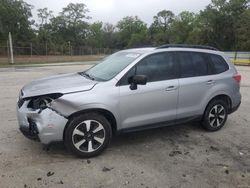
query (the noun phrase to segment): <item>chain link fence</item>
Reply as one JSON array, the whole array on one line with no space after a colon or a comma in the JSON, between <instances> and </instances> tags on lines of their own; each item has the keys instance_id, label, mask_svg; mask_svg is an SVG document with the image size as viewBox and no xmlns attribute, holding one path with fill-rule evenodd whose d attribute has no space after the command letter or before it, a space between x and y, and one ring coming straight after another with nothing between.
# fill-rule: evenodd
<instances>
[{"instance_id":1,"label":"chain link fence","mask_svg":"<svg viewBox=\"0 0 250 188\"><path fill-rule=\"evenodd\" d=\"M35 45L32 43L21 44L20 46L13 46L13 50L14 58L15 63L31 63L56 62L79 61L87 61L98 60L108 55L118 51L118 49L103 48L95 48L88 46L82 46L74 47L69 42L62 45L58 45L51 43L48 45L47 43L41 44L37 44ZM225 52L228 57L230 58L233 63L238 64L250 65L250 52L240 52L234 51L236 52ZM10 63L10 53L8 41L4 42L5 41L0 41L0 63L5 64Z\"/></svg>"},{"instance_id":2,"label":"chain link fence","mask_svg":"<svg viewBox=\"0 0 250 188\"><path fill-rule=\"evenodd\" d=\"M88 46L76 46L78 47L73 46L68 43L65 45L60 45L52 44L48 45L47 43L43 44L35 45L31 43L25 45L19 46L13 46L13 52L15 63L22 63L51 62L80 61L93 60L97 60L105 56L113 53L119 50L116 49L104 48L95 48ZM8 42L4 45L4 43L0 41L0 63L9 63L10 56L10 52Z\"/></svg>"}]
</instances>

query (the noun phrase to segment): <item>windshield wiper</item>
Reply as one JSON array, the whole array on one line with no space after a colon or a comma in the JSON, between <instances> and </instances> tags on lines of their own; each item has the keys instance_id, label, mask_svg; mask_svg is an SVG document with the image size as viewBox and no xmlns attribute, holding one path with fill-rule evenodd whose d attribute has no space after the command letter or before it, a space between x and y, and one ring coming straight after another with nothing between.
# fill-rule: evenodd
<instances>
[{"instance_id":1,"label":"windshield wiper","mask_svg":"<svg viewBox=\"0 0 250 188\"><path fill-rule=\"evenodd\" d=\"M91 80L95 80L95 78L91 76L87 73L83 72L78 73L82 76L85 76L83 77L87 78Z\"/></svg>"}]
</instances>

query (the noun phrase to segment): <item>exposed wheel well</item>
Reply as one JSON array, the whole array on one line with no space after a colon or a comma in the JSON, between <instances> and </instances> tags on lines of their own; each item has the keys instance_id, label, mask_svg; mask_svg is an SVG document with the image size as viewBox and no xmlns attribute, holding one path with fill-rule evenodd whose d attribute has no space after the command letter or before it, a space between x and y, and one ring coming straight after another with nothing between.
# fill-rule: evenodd
<instances>
[{"instance_id":1,"label":"exposed wheel well","mask_svg":"<svg viewBox=\"0 0 250 188\"><path fill-rule=\"evenodd\" d=\"M208 107L208 104L212 101L217 99L218 101L218 99L222 100L226 102L228 106L228 111L230 111L232 107L232 103L231 98L227 95L221 94L223 95L218 95L212 98L207 105Z\"/></svg>"},{"instance_id":2,"label":"exposed wheel well","mask_svg":"<svg viewBox=\"0 0 250 188\"><path fill-rule=\"evenodd\" d=\"M102 115L110 122L112 130L112 134L115 135L117 130L117 123L115 118L113 114L109 111L104 109L100 109L96 108L97 109L89 109L76 112L72 114L68 117L69 120L75 116L76 116L86 113L98 113ZM64 138L66 127L67 129L68 124L69 123L67 123L64 129L64 133L63 138Z\"/></svg>"}]
</instances>

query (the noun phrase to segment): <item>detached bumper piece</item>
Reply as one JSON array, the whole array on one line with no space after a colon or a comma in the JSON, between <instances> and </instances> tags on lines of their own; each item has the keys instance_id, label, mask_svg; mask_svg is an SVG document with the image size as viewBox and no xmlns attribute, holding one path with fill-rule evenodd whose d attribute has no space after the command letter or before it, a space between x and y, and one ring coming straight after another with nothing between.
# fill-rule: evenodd
<instances>
[{"instance_id":1,"label":"detached bumper piece","mask_svg":"<svg viewBox=\"0 0 250 188\"><path fill-rule=\"evenodd\" d=\"M38 136L39 132L36 124L33 120L29 119L28 120L29 124L28 128L27 126L20 126L20 130L23 134L26 137L32 140L39 141L39 137Z\"/></svg>"}]
</instances>

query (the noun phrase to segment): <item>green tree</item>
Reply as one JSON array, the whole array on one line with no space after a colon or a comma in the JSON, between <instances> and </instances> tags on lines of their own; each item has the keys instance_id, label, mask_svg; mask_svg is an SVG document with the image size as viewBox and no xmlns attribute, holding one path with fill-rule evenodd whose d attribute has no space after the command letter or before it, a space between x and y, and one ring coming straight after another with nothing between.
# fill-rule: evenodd
<instances>
[{"instance_id":1,"label":"green tree","mask_svg":"<svg viewBox=\"0 0 250 188\"><path fill-rule=\"evenodd\" d=\"M133 47L140 46L148 44L147 35L147 28L146 24L142 21L136 16L134 17L126 17L119 21L117 25L118 31L118 36L119 42L118 47L120 48L129 47Z\"/></svg>"},{"instance_id":2,"label":"green tree","mask_svg":"<svg viewBox=\"0 0 250 188\"><path fill-rule=\"evenodd\" d=\"M151 40L154 45L165 44L169 43L170 35L170 31L171 25L174 20L174 13L168 10L163 10L159 12L158 12L156 16L153 17L154 21L149 28L149 35Z\"/></svg>"},{"instance_id":3,"label":"green tree","mask_svg":"<svg viewBox=\"0 0 250 188\"><path fill-rule=\"evenodd\" d=\"M115 31L116 27L112 24L108 23L105 23L103 26L103 47L110 48L116 48L117 38L117 33Z\"/></svg>"},{"instance_id":4,"label":"green tree","mask_svg":"<svg viewBox=\"0 0 250 188\"><path fill-rule=\"evenodd\" d=\"M37 15L41 23L37 24L38 29L37 34L38 32L38 42L41 43L48 42L48 40L51 44L51 28L50 19L53 18L53 11L48 10L48 8L45 8L41 9L37 9L38 13Z\"/></svg>"},{"instance_id":5,"label":"green tree","mask_svg":"<svg viewBox=\"0 0 250 188\"><path fill-rule=\"evenodd\" d=\"M249 9L245 11L239 16L238 22L236 24L236 49L239 50L250 50L250 9Z\"/></svg>"},{"instance_id":6,"label":"green tree","mask_svg":"<svg viewBox=\"0 0 250 188\"><path fill-rule=\"evenodd\" d=\"M50 22L51 28L51 34L53 41L59 44L61 44L65 43L71 39L71 36L68 36L69 32L68 33L67 25L63 17L61 16L56 16L58 17L53 17L51 20L51 24Z\"/></svg>"},{"instance_id":7,"label":"green tree","mask_svg":"<svg viewBox=\"0 0 250 188\"><path fill-rule=\"evenodd\" d=\"M91 46L92 47L100 48L103 47L103 29L102 31L103 23L101 22L96 22L92 24L89 27L89 31L87 37L87 44Z\"/></svg>"},{"instance_id":8,"label":"green tree","mask_svg":"<svg viewBox=\"0 0 250 188\"><path fill-rule=\"evenodd\" d=\"M164 31L162 32L167 32L168 28L169 30L170 25L173 21L174 20L174 16L175 16L173 12L168 10L163 10L159 12L158 12L156 16L154 16L154 24L158 27Z\"/></svg>"},{"instance_id":9,"label":"green tree","mask_svg":"<svg viewBox=\"0 0 250 188\"><path fill-rule=\"evenodd\" d=\"M249 15L250 7L250 0L230 0L228 3L227 7L228 15L229 13L232 17L233 23L234 41L233 45L231 49L236 50L250 50L249 41L249 26L250 19Z\"/></svg>"},{"instance_id":10,"label":"green tree","mask_svg":"<svg viewBox=\"0 0 250 188\"><path fill-rule=\"evenodd\" d=\"M26 3L22 0L0 0L0 40L6 41L9 32L11 32L15 44L21 46L27 46L29 42L44 49L45 45L52 49L59 45L64 49L69 48L69 44L74 47L88 45L99 48L106 47L119 49L144 46L149 44L158 45L170 43L181 43L209 45L214 46L222 50L250 50L250 31L250 0L212 0L208 6L197 14L185 11L176 16L169 10L163 10L158 12L153 18L153 22L148 29L146 24L136 16L134 17L128 16L119 21L116 26L108 23L96 22L92 24L89 23L88 9L84 3L70 3L60 12L58 16L54 17L52 12L48 8L38 9L38 15L39 21L36 25L32 20L32 16L31 12L32 6Z\"/></svg>"},{"instance_id":11,"label":"green tree","mask_svg":"<svg viewBox=\"0 0 250 188\"><path fill-rule=\"evenodd\" d=\"M65 28L60 28L62 32L59 33L63 34L64 39L68 40L69 41L76 46L85 44L85 40L88 29L88 25L87 21L91 18L90 17L86 15L89 11L84 3L71 3L66 7L62 9L64 10L60 13L59 17L54 19L52 23L60 24L61 27L65 25Z\"/></svg>"},{"instance_id":12,"label":"green tree","mask_svg":"<svg viewBox=\"0 0 250 188\"><path fill-rule=\"evenodd\" d=\"M232 50L236 48L236 37L237 39L236 32L236 22L238 22L239 17L246 9L250 0L228 0L230 1L222 0L212 0L212 3L207 6L205 10L200 12L200 19L202 28L201 29L201 43L204 44L211 45L217 47L222 50Z\"/></svg>"},{"instance_id":13,"label":"green tree","mask_svg":"<svg viewBox=\"0 0 250 188\"><path fill-rule=\"evenodd\" d=\"M198 29L197 26L197 15L191 12L185 11L183 12L181 12L173 21L170 30L170 43L183 44L193 44L198 43L196 35L198 34L199 27Z\"/></svg>"},{"instance_id":14,"label":"green tree","mask_svg":"<svg viewBox=\"0 0 250 188\"><path fill-rule=\"evenodd\" d=\"M48 22L53 16L53 11L49 10L47 9L49 8L42 8L44 9L39 9L37 10L38 14L37 15L40 20L40 24L38 26L42 27L44 25L48 24Z\"/></svg>"},{"instance_id":15,"label":"green tree","mask_svg":"<svg viewBox=\"0 0 250 188\"><path fill-rule=\"evenodd\" d=\"M21 0L0 0L0 39L2 39L6 40L8 36L8 33L11 32L12 34L14 44L23 45L23 42L29 41L34 37L35 37L32 27L33 21L31 20L32 16L31 10L32 6L28 4Z\"/></svg>"}]
</instances>

